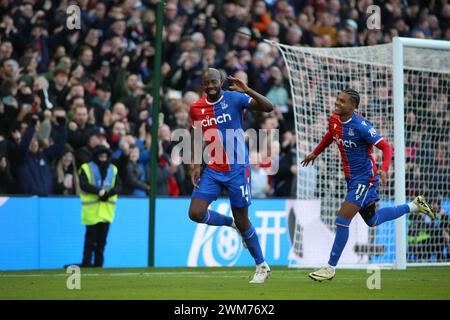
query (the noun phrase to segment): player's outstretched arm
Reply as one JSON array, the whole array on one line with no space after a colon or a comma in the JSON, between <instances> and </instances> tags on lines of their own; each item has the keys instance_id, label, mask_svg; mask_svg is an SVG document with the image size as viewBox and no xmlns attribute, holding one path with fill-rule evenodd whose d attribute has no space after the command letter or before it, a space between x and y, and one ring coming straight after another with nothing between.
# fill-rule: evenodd
<instances>
[{"instance_id":1,"label":"player's outstretched arm","mask_svg":"<svg viewBox=\"0 0 450 320\"><path fill-rule=\"evenodd\" d=\"M314 162L317 157L318 156L313 153L310 154L304 158L301 162L302 166L304 167L309 165L309 163L314 164Z\"/></svg>"},{"instance_id":2,"label":"player's outstretched arm","mask_svg":"<svg viewBox=\"0 0 450 320\"><path fill-rule=\"evenodd\" d=\"M254 90L250 88L241 80L232 76L229 76L228 79L231 83L230 90L237 91L247 94L253 98L251 102L251 109L257 111L266 112L270 112L274 110L274 105L265 97Z\"/></svg>"},{"instance_id":3,"label":"player's outstretched arm","mask_svg":"<svg viewBox=\"0 0 450 320\"><path fill-rule=\"evenodd\" d=\"M333 138L331 133L332 132L328 131L326 133L319 144L314 150L313 152L306 157L305 157L303 161L301 161L302 166L307 166L310 164L308 163L314 164L314 162L318 155L319 155L333 142Z\"/></svg>"}]
</instances>

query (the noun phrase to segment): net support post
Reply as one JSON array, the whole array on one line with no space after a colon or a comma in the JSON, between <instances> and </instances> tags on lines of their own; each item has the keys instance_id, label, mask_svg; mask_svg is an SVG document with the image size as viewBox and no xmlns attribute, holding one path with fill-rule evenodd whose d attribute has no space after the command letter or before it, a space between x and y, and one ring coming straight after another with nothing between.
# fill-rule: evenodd
<instances>
[{"instance_id":1,"label":"net support post","mask_svg":"<svg viewBox=\"0 0 450 320\"><path fill-rule=\"evenodd\" d=\"M393 42L393 90L394 112L394 154L395 176L395 203L398 205L406 203L405 174L405 146L404 113L404 101L403 46L402 38L394 37ZM406 269L406 249L407 241L406 214L395 220L396 257L394 265L394 269Z\"/></svg>"}]
</instances>

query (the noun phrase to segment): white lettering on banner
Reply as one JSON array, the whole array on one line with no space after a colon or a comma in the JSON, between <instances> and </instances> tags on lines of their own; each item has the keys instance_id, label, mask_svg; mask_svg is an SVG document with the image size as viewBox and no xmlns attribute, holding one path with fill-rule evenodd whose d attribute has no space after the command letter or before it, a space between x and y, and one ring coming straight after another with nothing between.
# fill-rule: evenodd
<instances>
[{"instance_id":1,"label":"white lettering on banner","mask_svg":"<svg viewBox=\"0 0 450 320\"><path fill-rule=\"evenodd\" d=\"M197 225L191 246L188 258L188 266L193 267L199 266L203 260L204 266L233 266L239 258L242 251L242 246L239 234L233 228L222 228L200 223ZM226 203L222 203L218 205L217 211L223 214L230 215L230 206Z\"/></svg>"},{"instance_id":2,"label":"white lettering on banner","mask_svg":"<svg viewBox=\"0 0 450 320\"><path fill-rule=\"evenodd\" d=\"M272 234L274 238L274 251L273 256L275 260L280 258L280 242L281 235L287 233L287 228L281 227L281 219L284 219L286 216L286 211L256 211L255 213L256 217L261 218L261 227L257 227L256 231L259 237L261 249L265 257L266 255L267 237ZM273 219L274 222L273 227L269 227L269 219Z\"/></svg>"}]
</instances>

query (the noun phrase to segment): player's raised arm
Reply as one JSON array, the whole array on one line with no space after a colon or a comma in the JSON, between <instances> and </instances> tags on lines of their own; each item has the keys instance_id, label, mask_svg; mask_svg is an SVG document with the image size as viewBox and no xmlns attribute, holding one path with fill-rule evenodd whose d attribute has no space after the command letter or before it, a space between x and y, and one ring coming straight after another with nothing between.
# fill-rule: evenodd
<instances>
[{"instance_id":1,"label":"player's raised arm","mask_svg":"<svg viewBox=\"0 0 450 320\"><path fill-rule=\"evenodd\" d=\"M237 91L244 93L248 95L252 98L250 105L252 110L264 112L270 112L274 110L274 105L265 97L254 90L248 87L242 80L232 76L229 76L228 79L231 83L230 90Z\"/></svg>"},{"instance_id":2,"label":"player's raised arm","mask_svg":"<svg viewBox=\"0 0 450 320\"><path fill-rule=\"evenodd\" d=\"M317 157L321 153L333 142L333 138L331 133L329 132L331 131L327 131L322 140L312 153L305 157L301 162L302 166L307 166L310 164L308 163L314 164L314 162Z\"/></svg>"}]
</instances>

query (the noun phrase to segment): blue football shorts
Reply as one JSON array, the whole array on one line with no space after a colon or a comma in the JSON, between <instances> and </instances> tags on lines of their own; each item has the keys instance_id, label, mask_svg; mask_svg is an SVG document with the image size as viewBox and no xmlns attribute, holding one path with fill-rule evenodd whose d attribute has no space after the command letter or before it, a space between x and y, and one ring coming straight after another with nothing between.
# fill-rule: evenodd
<instances>
[{"instance_id":1,"label":"blue football shorts","mask_svg":"<svg viewBox=\"0 0 450 320\"><path fill-rule=\"evenodd\" d=\"M377 174L373 183L370 183L370 177L358 177L351 179L347 181L347 188L348 192L345 198L348 201L362 208L363 208L372 203L380 200L377 191L378 186L379 188L379 175Z\"/></svg>"},{"instance_id":2,"label":"blue football shorts","mask_svg":"<svg viewBox=\"0 0 450 320\"><path fill-rule=\"evenodd\" d=\"M227 172L221 172L208 167L203 171L200 178L197 182L199 188L194 188L192 198L198 198L210 202L215 201L221 194L224 187L228 192L230 203L232 208L241 208L250 206L251 202L251 170L249 165L240 165Z\"/></svg>"}]
</instances>

